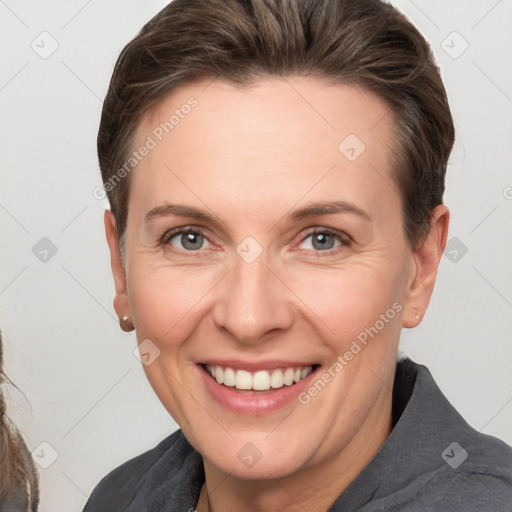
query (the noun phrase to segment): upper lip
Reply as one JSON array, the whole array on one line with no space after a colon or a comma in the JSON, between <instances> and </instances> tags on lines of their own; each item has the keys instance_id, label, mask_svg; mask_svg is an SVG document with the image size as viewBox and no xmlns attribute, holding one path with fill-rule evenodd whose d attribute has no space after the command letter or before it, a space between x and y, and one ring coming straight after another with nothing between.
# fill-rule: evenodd
<instances>
[{"instance_id":1,"label":"upper lip","mask_svg":"<svg viewBox=\"0 0 512 512\"><path fill-rule=\"evenodd\" d=\"M287 368L293 368L315 366L317 363L286 360L275 360L253 361L250 362L246 361L230 359L210 359L201 362L200 364L214 366L229 367L235 369L245 370L251 372L262 370L267 370Z\"/></svg>"}]
</instances>

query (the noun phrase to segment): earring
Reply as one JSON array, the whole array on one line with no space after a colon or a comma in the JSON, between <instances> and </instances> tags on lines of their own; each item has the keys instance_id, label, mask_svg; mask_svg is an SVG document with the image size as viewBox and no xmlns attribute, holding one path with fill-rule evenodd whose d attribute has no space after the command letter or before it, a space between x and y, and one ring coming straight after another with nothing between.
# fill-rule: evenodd
<instances>
[{"instance_id":1,"label":"earring","mask_svg":"<svg viewBox=\"0 0 512 512\"><path fill-rule=\"evenodd\" d=\"M121 329L125 332L130 332L134 330L135 329L134 325L129 316L125 315L119 321Z\"/></svg>"},{"instance_id":2,"label":"earring","mask_svg":"<svg viewBox=\"0 0 512 512\"><path fill-rule=\"evenodd\" d=\"M417 313L415 317L418 321L419 320L423 319L423 315L422 315L419 313Z\"/></svg>"}]
</instances>

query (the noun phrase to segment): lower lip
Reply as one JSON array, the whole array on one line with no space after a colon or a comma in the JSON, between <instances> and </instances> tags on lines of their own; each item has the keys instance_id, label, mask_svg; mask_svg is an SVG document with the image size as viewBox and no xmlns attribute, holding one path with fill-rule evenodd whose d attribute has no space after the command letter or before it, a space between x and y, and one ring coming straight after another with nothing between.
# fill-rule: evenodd
<instances>
[{"instance_id":1,"label":"lower lip","mask_svg":"<svg viewBox=\"0 0 512 512\"><path fill-rule=\"evenodd\" d=\"M318 366L302 380L295 384L266 392L257 392L253 394L220 384L205 370L203 366L197 365L204 382L207 390L210 394L220 405L229 410L236 413L256 416L260 416L270 414L297 400L298 395L308 387L311 380L317 372Z\"/></svg>"}]
</instances>

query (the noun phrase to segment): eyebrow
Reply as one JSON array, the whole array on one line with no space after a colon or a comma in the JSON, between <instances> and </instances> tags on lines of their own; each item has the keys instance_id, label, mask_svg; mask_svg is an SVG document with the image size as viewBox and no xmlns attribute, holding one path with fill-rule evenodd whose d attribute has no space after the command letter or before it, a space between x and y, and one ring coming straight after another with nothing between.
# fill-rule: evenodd
<instances>
[{"instance_id":1,"label":"eyebrow","mask_svg":"<svg viewBox=\"0 0 512 512\"><path fill-rule=\"evenodd\" d=\"M334 201L332 202L314 203L287 214L285 217L288 222L295 220L300 220L311 217L331 214L350 213L358 215L364 219L370 221L370 216L362 209L354 204L343 201ZM157 217L169 216L170 215L193 218L214 223L217 219L206 210L190 206L165 202L164 204L157 206L146 213L145 217L146 223Z\"/></svg>"}]
</instances>

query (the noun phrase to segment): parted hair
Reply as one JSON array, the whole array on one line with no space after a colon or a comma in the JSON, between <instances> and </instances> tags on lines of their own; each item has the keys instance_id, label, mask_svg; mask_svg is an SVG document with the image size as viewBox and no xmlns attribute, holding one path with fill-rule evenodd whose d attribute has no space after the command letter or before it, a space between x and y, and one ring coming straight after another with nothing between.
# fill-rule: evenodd
<instances>
[{"instance_id":1,"label":"parted hair","mask_svg":"<svg viewBox=\"0 0 512 512\"><path fill-rule=\"evenodd\" d=\"M5 375L3 369L3 355L2 338L0 332L0 510L4 510L4 506L11 512L36 512L39 504L39 478L30 453L21 434L10 421L6 413L6 404L3 392L5 382L9 380Z\"/></svg>"},{"instance_id":2,"label":"parted hair","mask_svg":"<svg viewBox=\"0 0 512 512\"><path fill-rule=\"evenodd\" d=\"M443 201L446 169L455 136L453 122L440 72L427 41L409 20L393 6L380 0L174 0L150 20L124 48L117 59L103 106L97 141L99 163L104 185L110 183L133 151L134 134L140 119L177 87L200 80L219 78L241 86L248 85L263 77L309 76L344 84L352 84L373 92L387 104L392 121L392 179L402 201L404 234L413 249L429 233L432 210ZM105 188L115 220L121 252L126 228L130 177L129 172L113 186Z\"/></svg>"}]
</instances>

